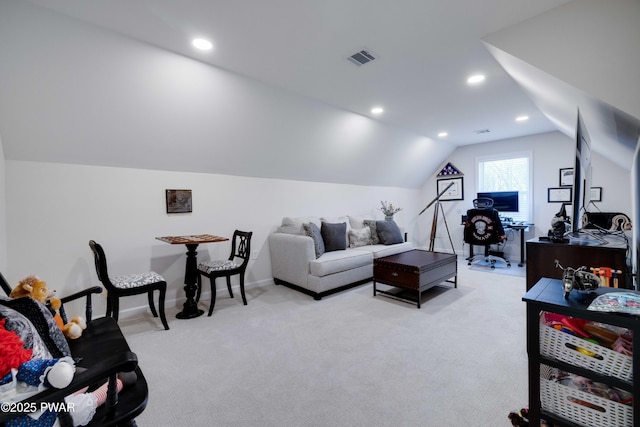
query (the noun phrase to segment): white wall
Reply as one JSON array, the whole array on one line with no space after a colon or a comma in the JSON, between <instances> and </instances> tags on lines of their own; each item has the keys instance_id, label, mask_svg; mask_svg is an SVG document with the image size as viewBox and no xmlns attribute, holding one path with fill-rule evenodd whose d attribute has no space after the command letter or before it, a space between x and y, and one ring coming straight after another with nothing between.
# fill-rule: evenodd
<instances>
[{"instance_id":1,"label":"white wall","mask_svg":"<svg viewBox=\"0 0 640 427\"><path fill-rule=\"evenodd\" d=\"M254 231L253 249L258 251L257 259L251 261L247 274L248 287L271 284L270 258L267 241L268 234L277 228L283 216L335 216L347 214L369 214L383 216L378 210L380 200L387 200L404 208L395 218L407 232L410 240L423 247L428 247L434 208L430 208L421 217L417 215L436 194L436 177L432 178L421 190L240 177L212 174L190 173L5 160L7 260L4 272L11 284L30 274L38 274L63 296L97 283L88 241L93 238L105 247L112 275L152 269L164 275L169 282L168 305L183 303L185 248L156 241L156 236L207 233L230 236L235 228ZM514 151L529 151L533 152L534 182L534 229L526 235L526 239L546 234L559 205L547 203L547 188L558 185L559 169L573 166L573 140L558 132L458 148L448 160L464 173L465 201L442 203L457 253L468 253L467 245L463 245L460 218L470 206L476 192L475 163L477 156ZM598 204L601 210L630 212L629 173L597 155L593 157L593 186L603 186L603 202ZM164 193L167 188L187 188L193 191L193 214L166 215ZM203 245L198 249L201 259L227 257L231 245L227 242ZM436 250L451 251L441 216L437 229ZM147 307L145 297L123 300L123 310ZM515 234L506 251L513 261L519 258L519 238ZM103 313L104 300L100 300L96 313Z\"/></svg>"},{"instance_id":2,"label":"white wall","mask_svg":"<svg viewBox=\"0 0 640 427\"><path fill-rule=\"evenodd\" d=\"M461 224L461 216L470 208L477 192L476 181L476 161L478 157L495 154L529 151L533 156L533 223L536 225L525 234L525 240L547 234L554 214L561 208L560 204L547 202L547 188L559 186L559 169L574 167L575 140L559 132L548 133L458 148L447 161L455 165L464 175L464 200L442 202L456 252L468 256L468 245L463 245L463 228ZM629 171L621 168L598 154L594 154L592 159L593 171L592 186L603 187L603 200L596 206L603 211L619 211L631 215L630 186L630 178ZM520 235L514 231L505 250L511 261L519 261L520 253ZM451 248L443 221L439 220L435 249L447 250ZM423 199L428 201L436 196L436 177L432 177L425 185L421 192ZM421 244L429 245L429 233L421 235ZM433 207L424 214L433 217Z\"/></svg>"},{"instance_id":3,"label":"white wall","mask_svg":"<svg viewBox=\"0 0 640 427\"><path fill-rule=\"evenodd\" d=\"M98 283L88 242L91 238L102 244L107 254L111 275L152 270L162 273L169 283L167 307L184 296L183 285L186 248L154 240L158 236L208 233L230 237L235 228L253 231L252 249L258 251L258 257L249 264L246 279L249 286L271 283L270 257L266 237L279 226L283 216L335 216L347 214L382 214L377 210L381 200L387 200L405 209L395 216L401 226L410 225L411 217L417 210L418 190L279 180L196 173L188 173L19 161L6 160L7 185L8 267L5 275L12 285L29 274L37 274L62 296ZM193 213L167 215L165 211L165 188L193 190ZM229 257L230 242L203 245L198 248L200 259ZM146 297L131 297L122 302L122 309L146 306Z\"/></svg>"}]
</instances>

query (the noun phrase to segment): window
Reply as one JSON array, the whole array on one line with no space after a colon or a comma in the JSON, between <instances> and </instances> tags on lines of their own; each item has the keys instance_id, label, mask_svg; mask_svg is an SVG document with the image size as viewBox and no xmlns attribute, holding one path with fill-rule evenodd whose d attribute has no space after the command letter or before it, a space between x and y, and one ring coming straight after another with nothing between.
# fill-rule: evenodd
<instances>
[{"instance_id":1,"label":"window","mask_svg":"<svg viewBox=\"0 0 640 427\"><path fill-rule=\"evenodd\" d=\"M501 212L501 216L513 218L514 221L521 221L530 222L532 217L531 164L532 153L509 153L499 155L482 157L477 159L477 171L478 175L477 184L477 192L506 191L518 191L519 212Z\"/></svg>"}]
</instances>

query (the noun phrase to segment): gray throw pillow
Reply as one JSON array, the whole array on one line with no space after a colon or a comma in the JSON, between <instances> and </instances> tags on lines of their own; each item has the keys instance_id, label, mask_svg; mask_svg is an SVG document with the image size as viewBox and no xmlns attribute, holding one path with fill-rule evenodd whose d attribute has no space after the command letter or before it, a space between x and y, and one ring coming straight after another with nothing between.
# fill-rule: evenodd
<instances>
[{"instance_id":1,"label":"gray throw pillow","mask_svg":"<svg viewBox=\"0 0 640 427\"><path fill-rule=\"evenodd\" d=\"M321 232L325 247L326 252L341 250L345 250L347 247L347 240L346 223L330 223L322 222L321 227Z\"/></svg>"},{"instance_id":2,"label":"gray throw pillow","mask_svg":"<svg viewBox=\"0 0 640 427\"><path fill-rule=\"evenodd\" d=\"M305 234L313 239L315 251L316 258L319 258L325 251L325 247L323 239L321 233L320 229L313 223L304 223L303 227Z\"/></svg>"},{"instance_id":3,"label":"gray throw pillow","mask_svg":"<svg viewBox=\"0 0 640 427\"><path fill-rule=\"evenodd\" d=\"M402 234L397 224L392 220L385 220L381 221L377 221L376 226L379 238L381 243L385 245L397 244L398 243L403 243Z\"/></svg>"},{"instance_id":4,"label":"gray throw pillow","mask_svg":"<svg viewBox=\"0 0 640 427\"><path fill-rule=\"evenodd\" d=\"M380 242L379 238L378 237L376 225L376 221L374 220L364 220L363 222L366 227L367 225L370 229L371 235L371 240L370 244L379 244Z\"/></svg>"}]
</instances>

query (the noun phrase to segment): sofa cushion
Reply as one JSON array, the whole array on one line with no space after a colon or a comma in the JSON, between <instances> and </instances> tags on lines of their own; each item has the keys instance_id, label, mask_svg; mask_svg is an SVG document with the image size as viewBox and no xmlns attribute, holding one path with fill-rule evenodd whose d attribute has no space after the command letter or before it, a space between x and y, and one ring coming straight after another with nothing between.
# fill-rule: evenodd
<instances>
[{"instance_id":1,"label":"sofa cushion","mask_svg":"<svg viewBox=\"0 0 640 427\"><path fill-rule=\"evenodd\" d=\"M320 230L316 224L312 222L303 224L303 228L307 236L311 237L314 243L315 254L317 258L324 254L325 248L322 236Z\"/></svg>"},{"instance_id":2,"label":"sofa cushion","mask_svg":"<svg viewBox=\"0 0 640 427\"><path fill-rule=\"evenodd\" d=\"M397 224L392 220L383 220L381 221L377 221L376 224L377 233L381 243L385 245L389 245L403 242L402 234Z\"/></svg>"},{"instance_id":3,"label":"sofa cushion","mask_svg":"<svg viewBox=\"0 0 640 427\"><path fill-rule=\"evenodd\" d=\"M349 240L351 248L359 247L369 245L371 240L371 231L369 227L364 228L358 228L360 229L352 228L349 232Z\"/></svg>"},{"instance_id":4,"label":"sofa cushion","mask_svg":"<svg viewBox=\"0 0 640 427\"><path fill-rule=\"evenodd\" d=\"M357 249L361 250L367 250L371 251L374 259L393 255L404 252L416 249L412 242L404 242L398 244L388 245L384 245L380 244L376 245L371 245L360 248Z\"/></svg>"},{"instance_id":5,"label":"sofa cushion","mask_svg":"<svg viewBox=\"0 0 640 427\"><path fill-rule=\"evenodd\" d=\"M364 220L363 222L365 226L367 226L370 228L371 238L370 244L379 244L380 242L377 232L376 224L376 220Z\"/></svg>"},{"instance_id":6,"label":"sofa cushion","mask_svg":"<svg viewBox=\"0 0 640 427\"><path fill-rule=\"evenodd\" d=\"M362 251L359 249L348 249L344 251L327 252L317 259L309 263L310 272L313 276L322 277L331 274L338 273L349 270L372 264L373 260L373 256L371 252L367 251Z\"/></svg>"},{"instance_id":7,"label":"sofa cushion","mask_svg":"<svg viewBox=\"0 0 640 427\"><path fill-rule=\"evenodd\" d=\"M314 223L320 229L321 222L319 218L315 217L304 217L306 218L298 217L297 218L291 217L283 217L281 225L279 231L283 233L292 234L305 235L305 231L302 224L309 223Z\"/></svg>"},{"instance_id":8,"label":"sofa cushion","mask_svg":"<svg viewBox=\"0 0 640 427\"><path fill-rule=\"evenodd\" d=\"M343 250L347 248L347 224L343 222L339 223L332 223L322 222L321 228L321 232L325 247L325 252L337 251L338 250Z\"/></svg>"}]
</instances>

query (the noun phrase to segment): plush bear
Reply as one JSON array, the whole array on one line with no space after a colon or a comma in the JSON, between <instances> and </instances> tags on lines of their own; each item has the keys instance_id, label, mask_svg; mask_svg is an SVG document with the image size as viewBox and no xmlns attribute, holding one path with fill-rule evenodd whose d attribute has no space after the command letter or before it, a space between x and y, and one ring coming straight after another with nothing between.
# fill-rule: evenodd
<instances>
[{"instance_id":1,"label":"plush bear","mask_svg":"<svg viewBox=\"0 0 640 427\"><path fill-rule=\"evenodd\" d=\"M78 316L73 317L70 322L64 324L63 320L58 311L61 305L61 301L53 296L56 292L48 289L46 282L40 280L37 276L31 275L21 281L11 292L10 297L13 298L30 297L44 304L48 303L54 313L54 319L67 339L74 339L78 338L82 335L82 331L86 328L86 322L82 317Z\"/></svg>"}]
</instances>

